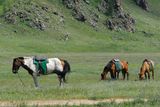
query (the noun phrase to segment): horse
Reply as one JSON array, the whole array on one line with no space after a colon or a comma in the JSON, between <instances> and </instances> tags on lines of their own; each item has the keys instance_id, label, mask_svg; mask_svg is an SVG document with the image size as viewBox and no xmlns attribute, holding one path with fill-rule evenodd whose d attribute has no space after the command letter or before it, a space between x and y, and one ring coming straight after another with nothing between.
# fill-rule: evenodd
<instances>
[{"instance_id":1,"label":"horse","mask_svg":"<svg viewBox=\"0 0 160 107\"><path fill-rule=\"evenodd\" d=\"M152 78L154 81L154 62L153 61L148 59L144 59L142 63L142 65L140 69L139 78L139 80L143 80L145 76L145 79L147 79L147 73L148 75L148 79L150 79L150 72L152 72Z\"/></svg>"},{"instance_id":2,"label":"horse","mask_svg":"<svg viewBox=\"0 0 160 107\"><path fill-rule=\"evenodd\" d=\"M60 87L62 83L66 83L66 79L65 78L66 74L70 72L71 70L70 65L67 60L56 58L50 58L46 59L47 61L46 66L47 70L46 68L46 74L44 74L41 72L37 71L36 65L34 63L34 58L36 57L17 57L13 59L12 71L14 74L18 73L19 68L21 67L28 71L28 72L32 77L34 81L35 87L38 88L39 88L39 84L37 78L38 76L43 75L53 74L53 73L57 74L59 81L59 82ZM39 60L41 60L40 58Z\"/></svg>"},{"instance_id":3,"label":"horse","mask_svg":"<svg viewBox=\"0 0 160 107\"><path fill-rule=\"evenodd\" d=\"M127 76L127 81L129 79L128 64L128 62L123 60L121 62L118 58L119 63L120 61L120 66L122 67L118 70L117 70L115 62L115 60L117 60L118 59L111 59L113 60L110 60L106 66L104 68L102 73L101 74L101 80L106 80L107 78L106 77L109 71L110 73L111 79L119 79L119 72L122 71L123 80L125 80L126 74Z\"/></svg>"}]
</instances>

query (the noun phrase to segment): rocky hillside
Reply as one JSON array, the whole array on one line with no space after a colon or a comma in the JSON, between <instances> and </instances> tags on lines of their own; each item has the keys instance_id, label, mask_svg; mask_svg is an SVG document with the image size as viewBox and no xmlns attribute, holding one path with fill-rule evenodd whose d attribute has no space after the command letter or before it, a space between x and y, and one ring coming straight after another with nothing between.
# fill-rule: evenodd
<instances>
[{"instance_id":1,"label":"rocky hillside","mask_svg":"<svg viewBox=\"0 0 160 107\"><path fill-rule=\"evenodd\" d=\"M63 22L63 15L62 15L56 11L56 9L52 6L48 4L41 2L30 0L15 0L12 5L9 9L5 11L3 18L4 18L6 22L13 24L23 23L28 26L32 28L41 29L39 30L44 30L51 26L51 23L55 23L55 22L56 21L52 22L53 18L54 20L58 20L59 18L59 22L56 22L56 23L60 23L62 20Z\"/></svg>"},{"instance_id":2,"label":"rocky hillside","mask_svg":"<svg viewBox=\"0 0 160 107\"><path fill-rule=\"evenodd\" d=\"M0 37L0 51L5 53L5 54L25 52L32 53L60 52L137 52L159 52L160 47L160 32L159 34L160 28L160 13L159 9L160 5L160 0L94 0L0 0Z\"/></svg>"},{"instance_id":3,"label":"rocky hillside","mask_svg":"<svg viewBox=\"0 0 160 107\"><path fill-rule=\"evenodd\" d=\"M72 17L79 21L88 23L91 26L97 30L101 24L102 26L109 28L107 29L119 31L120 30L125 30L130 32L134 32L135 30L135 19L129 14L131 13L126 12L122 5L123 0L101 0L96 2L95 6L93 6L90 0L61 0L61 4L68 9L72 11L71 12ZM54 5L49 5L48 3L36 1L37 0L14 0L16 1L12 1L12 3L8 9L6 9L2 17L6 20L5 21L12 24L23 23L29 27L38 29L43 30L47 29L47 28L52 26L52 23L61 23L63 24L65 19L64 18L63 14L60 14L60 12L54 8ZM135 3L141 7L146 10L149 10L148 4L146 0L136 0ZM100 15L101 14L105 15L105 17L101 18Z\"/></svg>"}]
</instances>

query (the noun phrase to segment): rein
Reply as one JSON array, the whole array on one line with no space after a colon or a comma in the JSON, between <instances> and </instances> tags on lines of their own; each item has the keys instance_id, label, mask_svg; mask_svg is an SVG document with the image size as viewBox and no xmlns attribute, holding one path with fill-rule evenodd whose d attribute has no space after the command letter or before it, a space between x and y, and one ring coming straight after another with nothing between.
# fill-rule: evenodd
<instances>
[{"instance_id":1,"label":"rein","mask_svg":"<svg viewBox=\"0 0 160 107\"><path fill-rule=\"evenodd\" d=\"M18 72L18 77L20 81L23 86L24 88L25 86L25 85L21 78L20 77L19 73Z\"/></svg>"}]
</instances>

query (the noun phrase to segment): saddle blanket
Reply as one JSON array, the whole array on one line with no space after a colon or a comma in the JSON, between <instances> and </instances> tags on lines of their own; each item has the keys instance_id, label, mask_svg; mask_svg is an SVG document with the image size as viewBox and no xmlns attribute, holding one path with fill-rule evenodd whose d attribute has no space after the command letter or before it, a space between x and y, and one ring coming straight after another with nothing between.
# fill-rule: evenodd
<instances>
[{"instance_id":1,"label":"saddle blanket","mask_svg":"<svg viewBox=\"0 0 160 107\"><path fill-rule=\"evenodd\" d=\"M114 59L114 61L116 68L117 71L121 71L122 69L122 67L119 59Z\"/></svg>"},{"instance_id":2,"label":"saddle blanket","mask_svg":"<svg viewBox=\"0 0 160 107\"><path fill-rule=\"evenodd\" d=\"M47 68L46 64L48 63L47 59L39 60L33 59L33 62L36 66L37 72L44 74L44 75L47 74Z\"/></svg>"}]
</instances>

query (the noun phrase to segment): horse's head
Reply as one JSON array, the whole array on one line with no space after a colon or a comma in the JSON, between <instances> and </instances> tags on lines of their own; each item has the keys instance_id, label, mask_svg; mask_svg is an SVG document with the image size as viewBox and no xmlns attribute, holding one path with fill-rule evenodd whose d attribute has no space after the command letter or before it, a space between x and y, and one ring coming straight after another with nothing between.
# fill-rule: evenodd
<instances>
[{"instance_id":1,"label":"horse's head","mask_svg":"<svg viewBox=\"0 0 160 107\"><path fill-rule=\"evenodd\" d=\"M144 75L140 73L138 74L139 76L139 80L143 80L144 79Z\"/></svg>"},{"instance_id":2,"label":"horse's head","mask_svg":"<svg viewBox=\"0 0 160 107\"><path fill-rule=\"evenodd\" d=\"M143 72L143 70L141 66L140 73L138 74L139 76L139 80L143 80L145 76Z\"/></svg>"},{"instance_id":3,"label":"horse's head","mask_svg":"<svg viewBox=\"0 0 160 107\"><path fill-rule=\"evenodd\" d=\"M106 66L101 74L101 80L106 80L106 68L107 68Z\"/></svg>"},{"instance_id":4,"label":"horse's head","mask_svg":"<svg viewBox=\"0 0 160 107\"><path fill-rule=\"evenodd\" d=\"M106 77L111 65L111 60L104 68L102 73L101 74L101 80L106 80L107 78Z\"/></svg>"},{"instance_id":5,"label":"horse's head","mask_svg":"<svg viewBox=\"0 0 160 107\"><path fill-rule=\"evenodd\" d=\"M20 67L20 65L21 67L24 62L23 60L25 59L22 57L17 57L19 58L15 58L13 59L12 72L14 73L18 73L18 71Z\"/></svg>"},{"instance_id":6,"label":"horse's head","mask_svg":"<svg viewBox=\"0 0 160 107\"><path fill-rule=\"evenodd\" d=\"M101 73L101 80L105 80L105 74L103 73Z\"/></svg>"}]
</instances>

